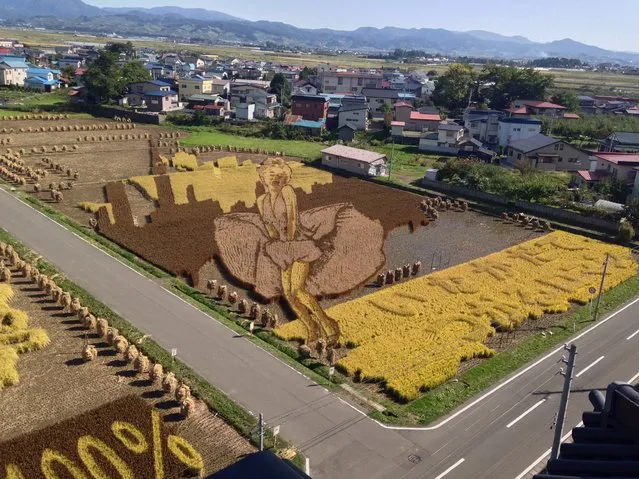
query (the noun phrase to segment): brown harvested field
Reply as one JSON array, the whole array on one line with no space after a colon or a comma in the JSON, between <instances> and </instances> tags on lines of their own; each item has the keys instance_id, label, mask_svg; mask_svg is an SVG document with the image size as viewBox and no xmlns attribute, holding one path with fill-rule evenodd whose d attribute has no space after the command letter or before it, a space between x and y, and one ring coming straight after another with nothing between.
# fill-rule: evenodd
<instances>
[{"instance_id":1,"label":"brown harvested field","mask_svg":"<svg viewBox=\"0 0 639 479\"><path fill-rule=\"evenodd\" d=\"M4 442L49 427L133 394L159 409L166 423L179 435L191 443L203 457L207 473L222 469L244 454L254 451L253 447L233 429L209 411L203 403L197 402L194 414L183 420L178 405L171 394L162 392L158 385L151 384L146 375L139 375L109 346L93 332L88 332L73 315L66 314L44 294L14 271L13 287L15 295L9 306L25 311L29 317L29 327L46 329L51 341L45 349L20 356L17 367L21 382L0 391L0 437ZM98 349L98 357L92 361L86 362L81 360L85 338ZM24 477L38 477L28 474Z\"/></svg>"}]
</instances>

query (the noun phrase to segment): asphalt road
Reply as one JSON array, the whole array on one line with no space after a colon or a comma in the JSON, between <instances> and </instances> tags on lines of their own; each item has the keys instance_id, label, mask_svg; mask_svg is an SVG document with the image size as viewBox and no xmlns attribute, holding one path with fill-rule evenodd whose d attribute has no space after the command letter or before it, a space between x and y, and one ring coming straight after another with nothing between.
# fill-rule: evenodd
<instances>
[{"instance_id":1,"label":"asphalt road","mask_svg":"<svg viewBox=\"0 0 639 479\"><path fill-rule=\"evenodd\" d=\"M516 478L543 455L551 445L553 431L551 426L559 401L562 379L557 373L562 352L555 352L485 397L430 428L418 430L385 428L364 416L353 407L282 362L169 292L153 281L132 270L15 198L12 194L0 189L0 226L40 254L97 298L166 348L177 348L179 358L250 411L263 413L269 427L280 425L281 435L295 444L310 458L311 475L316 478L389 478L398 479L437 478ZM639 373L639 332L639 303L599 322L594 330L577 339L578 353L574 381L565 432L578 423L582 411L589 408L587 390L603 387L613 380L628 380Z\"/></svg>"}]
</instances>

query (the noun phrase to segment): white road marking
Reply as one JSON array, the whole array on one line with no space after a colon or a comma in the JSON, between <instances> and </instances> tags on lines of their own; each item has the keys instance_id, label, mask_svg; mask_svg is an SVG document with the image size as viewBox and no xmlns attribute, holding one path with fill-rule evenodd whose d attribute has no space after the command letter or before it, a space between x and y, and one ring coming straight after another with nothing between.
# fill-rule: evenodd
<instances>
[{"instance_id":1,"label":"white road marking","mask_svg":"<svg viewBox=\"0 0 639 479\"><path fill-rule=\"evenodd\" d=\"M552 450L552 448L547 449L541 456L530 465L521 473L514 479L522 479L542 461L548 457L549 457ZM571 431L564 435L561 439L562 444L572 433L572 428ZM580 427L584 424L581 422L574 427L576 428Z\"/></svg>"},{"instance_id":2,"label":"white road marking","mask_svg":"<svg viewBox=\"0 0 639 479\"><path fill-rule=\"evenodd\" d=\"M626 338L626 340L630 340L632 339L639 334L639 330L636 331L632 334Z\"/></svg>"},{"instance_id":3,"label":"white road marking","mask_svg":"<svg viewBox=\"0 0 639 479\"><path fill-rule=\"evenodd\" d=\"M525 411L519 416L507 425L506 428L510 428L515 424L522 419L531 412L541 405L547 400L544 398Z\"/></svg>"},{"instance_id":4,"label":"white road marking","mask_svg":"<svg viewBox=\"0 0 639 479\"><path fill-rule=\"evenodd\" d=\"M533 469L543 460L550 455L551 449L549 449L543 454L535 461L530 465L519 475L514 479L521 479L524 477ZM628 381L629 384L632 384L635 380L639 379L639 373L638 373L630 379ZM572 433L572 428L571 431L564 436L561 440L562 442L566 440ZM583 422L581 422L575 426L575 428L583 426Z\"/></svg>"},{"instance_id":5,"label":"white road marking","mask_svg":"<svg viewBox=\"0 0 639 479\"><path fill-rule=\"evenodd\" d=\"M462 458L439 475L434 479L440 479L444 477L457 467L462 464L465 460L466 459Z\"/></svg>"},{"instance_id":6,"label":"white road marking","mask_svg":"<svg viewBox=\"0 0 639 479\"><path fill-rule=\"evenodd\" d=\"M603 355L600 357L592 363L583 369L578 373L577 373L575 377L578 378L605 358Z\"/></svg>"}]
</instances>

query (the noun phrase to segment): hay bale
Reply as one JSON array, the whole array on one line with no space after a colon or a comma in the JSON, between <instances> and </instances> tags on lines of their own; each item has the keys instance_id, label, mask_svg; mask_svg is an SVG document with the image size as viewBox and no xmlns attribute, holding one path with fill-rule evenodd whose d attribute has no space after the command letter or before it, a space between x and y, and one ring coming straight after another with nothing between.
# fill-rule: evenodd
<instances>
[{"instance_id":1,"label":"hay bale","mask_svg":"<svg viewBox=\"0 0 639 479\"><path fill-rule=\"evenodd\" d=\"M85 362L86 361L90 361L96 358L97 356L97 350L94 346L89 344L85 346L82 352L82 356Z\"/></svg>"},{"instance_id":2,"label":"hay bale","mask_svg":"<svg viewBox=\"0 0 639 479\"><path fill-rule=\"evenodd\" d=\"M109 328L108 320L101 318L97 320L97 332L100 337L105 338L107 335Z\"/></svg>"},{"instance_id":3,"label":"hay bale","mask_svg":"<svg viewBox=\"0 0 639 479\"><path fill-rule=\"evenodd\" d=\"M180 383L180 385L176 388L175 393L175 400L181 403L191 396L190 387L184 384L185 383Z\"/></svg>"},{"instance_id":4,"label":"hay bale","mask_svg":"<svg viewBox=\"0 0 639 479\"><path fill-rule=\"evenodd\" d=\"M130 344L127 348L126 351L126 355L125 355L127 362L132 363L136 360L139 355L139 351L135 345Z\"/></svg>"},{"instance_id":5,"label":"hay bale","mask_svg":"<svg viewBox=\"0 0 639 479\"><path fill-rule=\"evenodd\" d=\"M168 372L162 380L162 389L166 392L170 393L174 393L178 386L178 381L175 376L173 372Z\"/></svg>"},{"instance_id":6,"label":"hay bale","mask_svg":"<svg viewBox=\"0 0 639 479\"><path fill-rule=\"evenodd\" d=\"M136 371L141 374L148 373L150 368L150 362L148 358L144 355L143 354L139 354L136 358L133 363L133 365Z\"/></svg>"},{"instance_id":7,"label":"hay bale","mask_svg":"<svg viewBox=\"0 0 639 479\"><path fill-rule=\"evenodd\" d=\"M162 380L163 376L163 367L161 364L157 363L153 364L148 373L149 374L149 378L152 382L156 383Z\"/></svg>"}]
</instances>

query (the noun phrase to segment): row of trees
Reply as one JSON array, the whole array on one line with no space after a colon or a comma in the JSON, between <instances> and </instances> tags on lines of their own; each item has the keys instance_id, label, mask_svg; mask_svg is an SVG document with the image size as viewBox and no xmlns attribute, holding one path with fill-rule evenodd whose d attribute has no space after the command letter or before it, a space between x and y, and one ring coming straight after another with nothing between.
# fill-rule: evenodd
<instances>
[{"instance_id":1,"label":"row of trees","mask_svg":"<svg viewBox=\"0 0 639 479\"><path fill-rule=\"evenodd\" d=\"M546 203L566 191L568 186L565 179L558 176L536 171L522 170L509 170L496 165L474 162L469 160L451 159L439 169L437 179L448 183L502 196L512 201L521 200L532 202L542 202Z\"/></svg>"},{"instance_id":2,"label":"row of trees","mask_svg":"<svg viewBox=\"0 0 639 479\"><path fill-rule=\"evenodd\" d=\"M471 65L461 64L453 64L444 74L440 75L432 97L433 102L438 106L442 107L454 112L458 112L467 106L471 100L495 109L501 110L506 108L514 101L518 99L544 99L553 84L553 78L531 68L522 69L508 66L494 65L487 65L477 74Z\"/></svg>"},{"instance_id":3,"label":"row of trees","mask_svg":"<svg viewBox=\"0 0 639 479\"><path fill-rule=\"evenodd\" d=\"M540 117L543 123L542 130L545 133L552 132L552 136L560 136L572 139L603 139L615 131L639 131L639 118L629 116L617 115L583 115L579 120L553 120L547 117Z\"/></svg>"}]
</instances>

